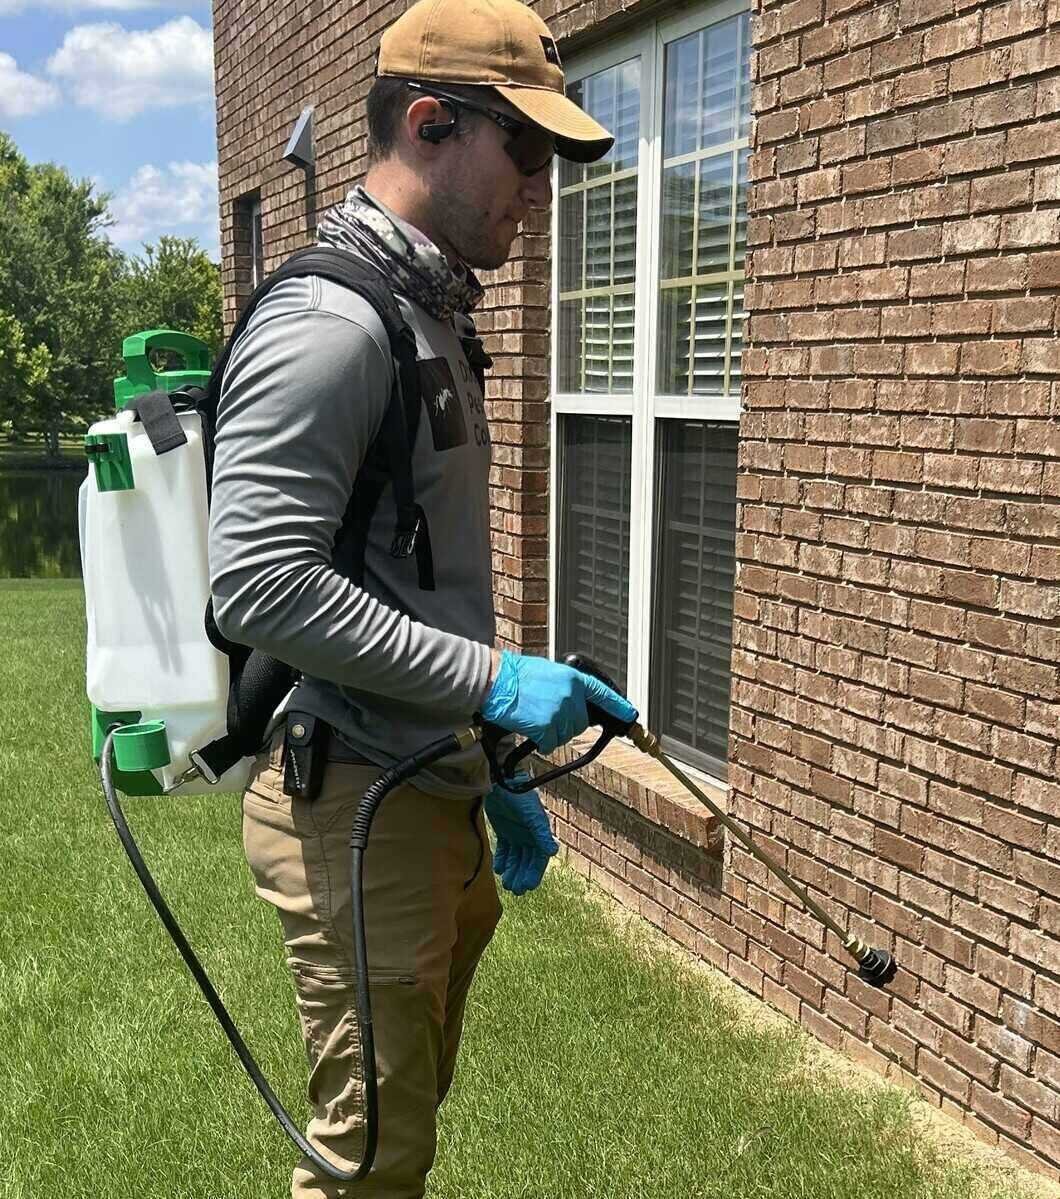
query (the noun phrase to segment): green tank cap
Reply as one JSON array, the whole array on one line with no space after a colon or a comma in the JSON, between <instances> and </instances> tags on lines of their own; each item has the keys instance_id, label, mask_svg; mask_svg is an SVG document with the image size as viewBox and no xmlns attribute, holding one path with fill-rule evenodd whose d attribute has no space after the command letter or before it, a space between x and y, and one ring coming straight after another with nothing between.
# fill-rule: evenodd
<instances>
[{"instance_id":1,"label":"green tank cap","mask_svg":"<svg viewBox=\"0 0 1060 1199\"><path fill-rule=\"evenodd\" d=\"M115 407L120 411L135 396L158 390L170 392L185 386L205 387L210 375L210 350L205 343L191 335L168 329L156 329L131 335L123 341L122 354L125 365L125 375L114 380ZM151 365L149 354L150 350L168 350L179 354L183 361L183 369L156 373Z\"/></svg>"},{"instance_id":2,"label":"green tank cap","mask_svg":"<svg viewBox=\"0 0 1060 1199\"><path fill-rule=\"evenodd\" d=\"M126 726L115 730L113 740L115 763L121 772L134 772L156 770L170 764L171 760L164 720L154 720Z\"/></svg>"}]
</instances>

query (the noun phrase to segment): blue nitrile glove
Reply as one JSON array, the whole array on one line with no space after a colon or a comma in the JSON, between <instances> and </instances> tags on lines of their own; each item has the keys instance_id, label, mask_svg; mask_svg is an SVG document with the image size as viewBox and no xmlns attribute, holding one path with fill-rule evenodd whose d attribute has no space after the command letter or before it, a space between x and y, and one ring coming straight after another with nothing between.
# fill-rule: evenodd
<instances>
[{"instance_id":1,"label":"blue nitrile glove","mask_svg":"<svg viewBox=\"0 0 1060 1199\"><path fill-rule=\"evenodd\" d=\"M632 722L637 719L637 710L623 697L592 676L546 658L512 653L503 651L499 671L480 712L484 720L508 731L518 733L534 742L542 753L549 753L585 730L590 725L585 703L590 701L619 719Z\"/></svg>"},{"instance_id":2,"label":"blue nitrile glove","mask_svg":"<svg viewBox=\"0 0 1060 1199\"><path fill-rule=\"evenodd\" d=\"M553 837L548 818L536 790L516 795L496 785L484 797L484 810L497 836L497 845L493 860L493 869L501 878L503 887L516 895L522 895L540 884L550 857L558 851L558 844ZM521 773L514 781L525 782L529 776Z\"/></svg>"}]
</instances>

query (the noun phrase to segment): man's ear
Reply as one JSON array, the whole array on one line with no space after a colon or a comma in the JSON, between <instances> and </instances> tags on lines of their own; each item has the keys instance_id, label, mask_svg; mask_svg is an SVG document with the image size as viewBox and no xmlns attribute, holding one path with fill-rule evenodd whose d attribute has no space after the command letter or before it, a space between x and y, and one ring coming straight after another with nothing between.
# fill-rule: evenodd
<instances>
[{"instance_id":1,"label":"man's ear","mask_svg":"<svg viewBox=\"0 0 1060 1199\"><path fill-rule=\"evenodd\" d=\"M425 142L435 146L454 132L456 127L456 115L452 105L443 100L427 96L418 99L409 106L406 115L406 131L410 139L421 146Z\"/></svg>"}]
</instances>

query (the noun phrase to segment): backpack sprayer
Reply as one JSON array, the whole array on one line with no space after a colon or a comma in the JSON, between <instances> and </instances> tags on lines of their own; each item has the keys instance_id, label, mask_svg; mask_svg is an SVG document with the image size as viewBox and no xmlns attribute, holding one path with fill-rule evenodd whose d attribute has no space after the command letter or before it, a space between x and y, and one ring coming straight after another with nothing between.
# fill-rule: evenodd
<instances>
[{"instance_id":1,"label":"backpack sprayer","mask_svg":"<svg viewBox=\"0 0 1060 1199\"><path fill-rule=\"evenodd\" d=\"M288 1137L321 1172L338 1181L357 1182L370 1173L378 1141L378 1094L362 896L363 861L374 815L389 793L441 759L480 743L489 762L492 781L514 792L525 792L585 767L617 736L628 738L640 751L655 758L832 932L857 964L860 979L883 988L897 972L893 956L850 935L662 752L657 736L636 722L626 723L589 702L588 723L602 731L593 745L576 760L519 782L520 767L537 746L526 740L498 760L506 730L481 721L423 747L381 774L363 795L350 835L352 915L365 1127L363 1158L355 1171L344 1171L325 1159L303 1136L270 1087L147 869L118 802L117 789L133 796L241 791L272 714L292 685L292 669L246 650L238 658L209 635L209 586L207 564L207 510L212 425L199 404L176 410L167 395L185 388L211 390L220 372L207 372L208 348L193 338L165 329L125 339L126 377L115 381L118 416L91 426L85 440L92 467L79 493L79 524L87 619L87 689L92 708L93 745L108 808L123 846L151 902L223 1028L240 1061ZM184 371L155 374L147 356L151 349L173 350L185 356ZM564 664L595 677L617 692L615 685L587 656L570 654ZM411 556L416 537L395 541L395 556Z\"/></svg>"}]
</instances>

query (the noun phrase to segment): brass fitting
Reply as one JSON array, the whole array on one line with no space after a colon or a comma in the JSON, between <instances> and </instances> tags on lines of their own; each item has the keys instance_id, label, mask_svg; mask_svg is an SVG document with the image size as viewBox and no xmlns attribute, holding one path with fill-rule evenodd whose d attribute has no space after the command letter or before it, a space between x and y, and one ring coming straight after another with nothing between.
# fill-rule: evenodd
<instances>
[{"instance_id":1,"label":"brass fitting","mask_svg":"<svg viewBox=\"0 0 1060 1199\"><path fill-rule=\"evenodd\" d=\"M660 752L660 742L656 735L638 723L634 723L627 735L637 748L642 752L656 758Z\"/></svg>"}]
</instances>

